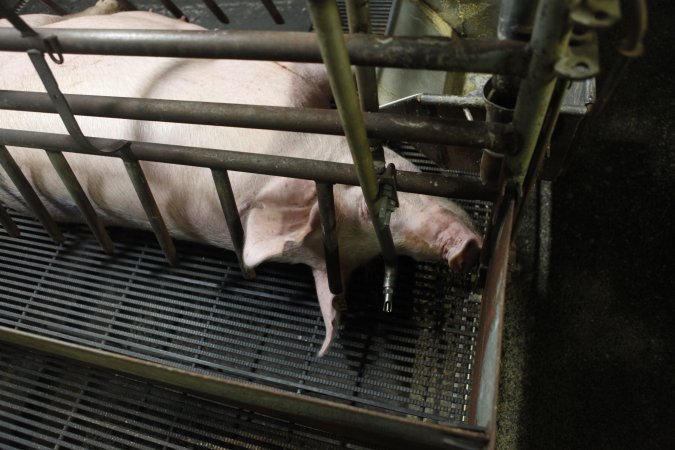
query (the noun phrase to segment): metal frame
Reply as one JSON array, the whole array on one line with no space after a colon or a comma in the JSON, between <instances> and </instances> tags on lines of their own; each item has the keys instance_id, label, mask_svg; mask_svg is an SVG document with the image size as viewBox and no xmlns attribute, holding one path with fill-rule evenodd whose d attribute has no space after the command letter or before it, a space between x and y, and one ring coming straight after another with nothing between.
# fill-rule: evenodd
<instances>
[{"instance_id":1,"label":"metal frame","mask_svg":"<svg viewBox=\"0 0 675 450\"><path fill-rule=\"evenodd\" d=\"M397 263L387 219L395 203L395 190L433 195L492 200L496 202L482 261L492 260L487 275L476 358L477 368L470 411L470 424L478 427L433 425L366 411L250 385L202 376L123 356L90 349L0 327L0 340L6 341L202 393L242 406L351 436L365 443L408 449L413 444L430 448L482 448L494 446L495 416L506 263L515 217L522 208L523 194L538 175L537 149L545 147L561 105L557 95L551 106L556 80L555 64L564 57L571 31L570 15L577 2L570 0L539 1L530 43L513 40L484 40L433 38L383 37L369 34L367 1L349 0L350 34L342 35L335 0L307 0L316 33L257 32L31 29L10 11L2 11L21 33L13 29L0 29L0 51L29 52L49 94L0 91L0 108L59 113L71 135L0 129L0 162L56 243L64 239L4 145L45 149L105 250L112 253L112 245L61 151L68 151L122 158L169 262L177 263L177 255L138 161L154 161L210 168L240 263L244 236L227 172L232 170L315 180L317 184L331 290L338 295L342 291L331 188L335 183L361 186L386 264L384 294L390 306ZM44 61L45 53L58 63L65 53L271 60L326 63L338 110L334 111L72 95L63 96ZM412 118L378 112L373 66L474 72L523 77L513 118L514 140L508 124ZM241 152L84 137L79 130L73 114L346 135L355 165L260 154L254 161ZM386 171L377 145L385 139L466 145L506 152L498 188L457 177ZM0 221L13 236L19 231L0 204ZM519 11L531 1L504 0L504 11ZM270 0L262 0L276 22L284 21ZM169 0L161 0L177 16L183 13ZM356 65L360 99L351 72L351 64Z\"/></svg>"}]
</instances>

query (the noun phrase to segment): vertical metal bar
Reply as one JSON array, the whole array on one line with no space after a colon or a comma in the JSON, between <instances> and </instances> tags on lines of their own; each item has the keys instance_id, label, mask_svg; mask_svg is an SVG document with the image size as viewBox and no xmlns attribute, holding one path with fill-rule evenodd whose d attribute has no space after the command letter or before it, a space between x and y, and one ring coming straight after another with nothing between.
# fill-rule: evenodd
<instances>
[{"instance_id":1,"label":"vertical metal bar","mask_svg":"<svg viewBox=\"0 0 675 450\"><path fill-rule=\"evenodd\" d=\"M378 215L376 204L378 197L378 183L373 167L373 158L370 150L363 119L350 67L350 63L340 25L340 18L335 0L307 0L310 14L318 39L323 60L327 69L332 89L364 197L375 231L388 273L395 274L397 260L390 228L384 224ZM393 296L393 277L390 277L389 288L385 285L385 303L390 302Z\"/></svg>"},{"instance_id":2,"label":"vertical metal bar","mask_svg":"<svg viewBox=\"0 0 675 450\"><path fill-rule=\"evenodd\" d=\"M575 0L551 0L538 2L531 42L532 56L527 77L523 80L515 107L513 124L515 133L516 145L513 151L507 153L505 160L505 181L520 190L525 179L550 102L556 82L556 76L554 72L554 65L563 55L571 36L570 5Z\"/></svg>"},{"instance_id":3,"label":"vertical metal bar","mask_svg":"<svg viewBox=\"0 0 675 450\"><path fill-rule=\"evenodd\" d=\"M182 17L187 17L175 3L171 0L160 0L163 5L172 13L175 17L179 19Z\"/></svg>"},{"instance_id":4,"label":"vertical metal bar","mask_svg":"<svg viewBox=\"0 0 675 450\"><path fill-rule=\"evenodd\" d=\"M151 191L144 173L138 161L127 156L123 159L126 170L147 216L151 226L168 262L174 266L178 264L177 252L174 244Z\"/></svg>"},{"instance_id":5,"label":"vertical metal bar","mask_svg":"<svg viewBox=\"0 0 675 450\"><path fill-rule=\"evenodd\" d=\"M211 171L218 195L219 199L225 218L227 226L243 277L247 279L251 279L255 278L255 273L253 269L246 267L243 257L244 237L244 232L234 194L227 171L212 169Z\"/></svg>"},{"instance_id":6,"label":"vertical metal bar","mask_svg":"<svg viewBox=\"0 0 675 450\"><path fill-rule=\"evenodd\" d=\"M285 23L284 18L278 10L272 0L261 0L268 12L273 19L275 23L281 25Z\"/></svg>"},{"instance_id":7,"label":"vertical metal bar","mask_svg":"<svg viewBox=\"0 0 675 450\"><path fill-rule=\"evenodd\" d=\"M82 214L85 221L101 246L108 255L114 255L114 245L103 224L95 211L73 171L66 159L64 155L60 152L47 151L47 154L54 168Z\"/></svg>"},{"instance_id":8,"label":"vertical metal bar","mask_svg":"<svg viewBox=\"0 0 675 450\"><path fill-rule=\"evenodd\" d=\"M332 294L338 295L342 293L343 289L336 224L333 187L334 185L330 183L318 183L317 181L316 186L318 197L319 210L321 219L326 266L329 287Z\"/></svg>"},{"instance_id":9,"label":"vertical metal bar","mask_svg":"<svg viewBox=\"0 0 675 450\"><path fill-rule=\"evenodd\" d=\"M63 244L64 238L59 228L46 209L44 205L23 173L16 162L12 157L8 150L4 145L0 145L0 163L28 206L32 211L37 219L40 221L51 238L57 244Z\"/></svg>"},{"instance_id":10,"label":"vertical metal bar","mask_svg":"<svg viewBox=\"0 0 675 450\"><path fill-rule=\"evenodd\" d=\"M9 235L16 238L20 236L20 231L17 226L12 219L10 215L4 205L0 204L0 223Z\"/></svg>"},{"instance_id":11,"label":"vertical metal bar","mask_svg":"<svg viewBox=\"0 0 675 450\"><path fill-rule=\"evenodd\" d=\"M532 163L530 166L524 181L522 197L515 212L515 220L513 232L514 240L518 233L524 209L529 196L532 190L537 183L537 179L543 167L545 157L548 151L552 136L556 126L567 90L570 84L568 80L559 80L554 90L550 103L550 107L543 125L542 129L534 154Z\"/></svg>"},{"instance_id":12,"label":"vertical metal bar","mask_svg":"<svg viewBox=\"0 0 675 450\"><path fill-rule=\"evenodd\" d=\"M214 15L221 23L227 24L230 22L228 16L224 12L217 4L214 0L202 0L203 2Z\"/></svg>"},{"instance_id":13,"label":"vertical metal bar","mask_svg":"<svg viewBox=\"0 0 675 450\"><path fill-rule=\"evenodd\" d=\"M376 73L376 67L356 66L355 71L358 91L360 103L362 110L368 112L377 112L379 108ZM370 34L372 30L370 18L370 0L347 0L346 3L349 26L350 33L361 33ZM378 172L384 169L385 165L384 153L381 142L377 140L370 139L370 147L375 163L375 168Z\"/></svg>"}]
</instances>

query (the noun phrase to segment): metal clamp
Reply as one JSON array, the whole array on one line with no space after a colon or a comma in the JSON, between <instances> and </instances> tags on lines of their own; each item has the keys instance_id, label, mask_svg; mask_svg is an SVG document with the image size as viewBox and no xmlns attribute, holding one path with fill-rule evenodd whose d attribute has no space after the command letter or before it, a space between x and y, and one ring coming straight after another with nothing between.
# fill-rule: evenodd
<instances>
[{"instance_id":1,"label":"metal clamp","mask_svg":"<svg viewBox=\"0 0 675 450\"><path fill-rule=\"evenodd\" d=\"M378 213L380 220L381 227L388 227L390 222L391 213L399 206L399 201L397 196L396 171L394 164L389 163L378 179L379 187L378 198L379 206Z\"/></svg>"},{"instance_id":2,"label":"metal clamp","mask_svg":"<svg viewBox=\"0 0 675 450\"><path fill-rule=\"evenodd\" d=\"M582 80L594 77L599 74L599 50L597 34L594 30L586 30L582 32L573 31L570 40L570 44L566 51L565 55L556 63L554 69L557 75L566 79L573 80Z\"/></svg>"}]
</instances>

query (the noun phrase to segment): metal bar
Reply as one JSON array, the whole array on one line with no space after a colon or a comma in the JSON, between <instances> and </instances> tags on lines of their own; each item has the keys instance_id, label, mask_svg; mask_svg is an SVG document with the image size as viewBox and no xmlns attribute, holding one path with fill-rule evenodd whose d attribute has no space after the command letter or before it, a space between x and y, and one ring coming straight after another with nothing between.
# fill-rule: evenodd
<instances>
[{"instance_id":1,"label":"metal bar","mask_svg":"<svg viewBox=\"0 0 675 450\"><path fill-rule=\"evenodd\" d=\"M352 74L349 58L341 30L339 14L335 0L307 0L310 16L318 37L322 58L328 72L330 83L352 157L364 198L385 264L384 302L391 310L396 269L398 262L390 228L382 220L378 214L378 181L375 173L362 114Z\"/></svg>"},{"instance_id":2,"label":"metal bar","mask_svg":"<svg viewBox=\"0 0 675 450\"><path fill-rule=\"evenodd\" d=\"M171 12L172 15L178 19L180 19L183 17L187 18L187 17L173 1L169 0L160 0L164 7Z\"/></svg>"},{"instance_id":3,"label":"metal bar","mask_svg":"<svg viewBox=\"0 0 675 450\"><path fill-rule=\"evenodd\" d=\"M553 66L562 56L568 44L571 33L571 23L569 19L570 5L574 0L551 0L540 2L537 9L531 42L532 58L527 76L522 82L515 107L513 123L517 144L513 152L507 152L504 165L506 182L515 185L517 189L521 189L531 161L555 85L556 79Z\"/></svg>"},{"instance_id":4,"label":"metal bar","mask_svg":"<svg viewBox=\"0 0 675 450\"><path fill-rule=\"evenodd\" d=\"M27 53L46 90L53 104L55 109L61 118L64 125L71 136L77 141L78 145L93 150L104 151L116 151L124 145L124 141L117 141L112 148L100 149L96 149L83 134L65 98L62 93L54 76L49 67L44 59L44 55L40 50L30 49Z\"/></svg>"},{"instance_id":5,"label":"metal bar","mask_svg":"<svg viewBox=\"0 0 675 450\"><path fill-rule=\"evenodd\" d=\"M122 151L125 168L147 216L154 233L163 252L166 258L171 265L176 266L178 263L177 253L172 239L168 231L159 209L150 189L148 182L138 160L135 159L130 151L129 146Z\"/></svg>"},{"instance_id":6,"label":"metal bar","mask_svg":"<svg viewBox=\"0 0 675 450\"><path fill-rule=\"evenodd\" d=\"M379 111L379 106L376 73L374 67L356 66L355 71L359 99L362 111L375 112ZM357 33L370 34L372 31L370 20L370 4L369 0L346 0L346 7L350 33ZM384 152L381 143L371 138L370 147L375 163L375 168L378 172L384 170L385 164Z\"/></svg>"},{"instance_id":7,"label":"metal bar","mask_svg":"<svg viewBox=\"0 0 675 450\"><path fill-rule=\"evenodd\" d=\"M228 229L243 277L246 279L251 279L255 278L255 274L254 269L246 267L243 256L244 240L244 232L239 213L235 198L228 174L226 171L212 169L212 175L217 191L219 199L225 218Z\"/></svg>"},{"instance_id":8,"label":"metal bar","mask_svg":"<svg viewBox=\"0 0 675 450\"><path fill-rule=\"evenodd\" d=\"M344 135L338 112L334 110L216 103L66 94L65 97L74 115L197 124L305 132L334 135ZM483 148L500 149L507 145L511 135L508 127L503 124L407 116L399 114L373 113L364 113L366 132L370 138L398 141L449 144ZM36 112L57 112L48 95L44 93L0 90L0 109L6 109Z\"/></svg>"},{"instance_id":9,"label":"metal bar","mask_svg":"<svg viewBox=\"0 0 675 450\"><path fill-rule=\"evenodd\" d=\"M321 219L326 267L328 278L328 282L331 293L338 295L342 293L343 289L336 222L333 189L333 184L327 183L316 183L319 209Z\"/></svg>"},{"instance_id":10,"label":"metal bar","mask_svg":"<svg viewBox=\"0 0 675 450\"><path fill-rule=\"evenodd\" d=\"M214 0L202 0L207 7L221 23L228 24L230 23L228 16L225 13L217 4Z\"/></svg>"},{"instance_id":11,"label":"metal bar","mask_svg":"<svg viewBox=\"0 0 675 450\"><path fill-rule=\"evenodd\" d=\"M363 111L378 111L379 107L377 92L377 83L375 73L375 68L356 67L356 77L359 94L360 103ZM368 35L372 33L370 19L369 0L347 0L346 3L349 26L349 32L354 34L358 33Z\"/></svg>"},{"instance_id":12,"label":"metal bar","mask_svg":"<svg viewBox=\"0 0 675 450\"><path fill-rule=\"evenodd\" d=\"M14 222L4 205L0 204L0 223L9 235L16 238L20 237L20 231L17 226Z\"/></svg>"},{"instance_id":13,"label":"metal bar","mask_svg":"<svg viewBox=\"0 0 675 450\"><path fill-rule=\"evenodd\" d=\"M78 180L64 155L60 152L48 151L47 154L54 168L82 214L85 221L101 246L108 255L114 255L114 245L103 224L95 211Z\"/></svg>"},{"instance_id":14,"label":"metal bar","mask_svg":"<svg viewBox=\"0 0 675 450\"><path fill-rule=\"evenodd\" d=\"M36 28L37 33L43 32L50 36L56 36L64 53L83 54L108 54L138 56L156 56L198 58L272 60L322 63L316 34L304 32L218 31L117 30L49 29ZM344 36L351 64L356 65L486 73L499 73L519 75L525 73L529 59L529 53L525 43L516 41L476 40L465 39L453 40L443 37L383 37L378 35L352 34ZM0 51L26 51L33 48L43 51L49 51L40 37L21 37L14 28L0 29Z\"/></svg>"},{"instance_id":15,"label":"metal bar","mask_svg":"<svg viewBox=\"0 0 675 450\"><path fill-rule=\"evenodd\" d=\"M483 448L487 440L485 433L455 426L445 426L417 421L309 397L252 384L192 372L106 351L90 348L0 326L0 340L6 342L118 372L130 376L143 378L219 400L233 406L256 411L261 413L325 430L366 444L404 449L408 448L451 449Z\"/></svg>"},{"instance_id":16,"label":"metal bar","mask_svg":"<svg viewBox=\"0 0 675 450\"><path fill-rule=\"evenodd\" d=\"M494 448L496 431L496 409L498 392L500 360L504 318L504 309L508 263L514 213L514 201L510 200L501 221L498 225L498 233L486 281L486 285L481 304L480 321L475 363L476 370L472 382L471 397L469 407L469 423L485 428L490 440L490 448Z\"/></svg>"},{"instance_id":17,"label":"metal bar","mask_svg":"<svg viewBox=\"0 0 675 450\"><path fill-rule=\"evenodd\" d=\"M266 9L270 15L273 19L275 23L281 25L285 23L283 17L274 4L272 0L261 0Z\"/></svg>"},{"instance_id":18,"label":"metal bar","mask_svg":"<svg viewBox=\"0 0 675 450\"><path fill-rule=\"evenodd\" d=\"M557 124L563 102L569 86L570 82L566 80L559 80L554 90L550 103L550 107L544 121L537 145L533 155L533 163L531 164L523 184L522 198L516 209L515 216L515 222L513 228L513 237L517 236L523 213L530 194L536 184L544 164L546 154L549 152L551 140Z\"/></svg>"},{"instance_id":19,"label":"metal bar","mask_svg":"<svg viewBox=\"0 0 675 450\"><path fill-rule=\"evenodd\" d=\"M58 226L53 219L14 159L12 157L8 150L4 145L0 145L0 163L28 206L32 211L36 218L40 221L51 238L57 244L63 244L64 238Z\"/></svg>"},{"instance_id":20,"label":"metal bar","mask_svg":"<svg viewBox=\"0 0 675 450\"><path fill-rule=\"evenodd\" d=\"M127 152L136 160L151 161L216 169L247 172L357 186L359 182L354 167L350 164L274 155L256 154L256 158L251 158L249 153L224 150L131 141ZM437 196L495 201L496 189L485 186L477 179L443 174L428 174L404 171L396 171L398 191ZM72 137L62 134L0 129L0 144L23 147L97 155L118 158L118 154L88 152L78 147ZM100 138L89 138L97 146L109 144L115 140Z\"/></svg>"},{"instance_id":21,"label":"metal bar","mask_svg":"<svg viewBox=\"0 0 675 450\"><path fill-rule=\"evenodd\" d=\"M38 35L16 12L7 6L0 4L0 17L6 18L14 28L20 32L22 37L34 37Z\"/></svg>"},{"instance_id":22,"label":"metal bar","mask_svg":"<svg viewBox=\"0 0 675 450\"><path fill-rule=\"evenodd\" d=\"M47 6L54 12L58 15L62 16L68 14L68 11L53 1L51 0L40 0L41 2Z\"/></svg>"}]
</instances>

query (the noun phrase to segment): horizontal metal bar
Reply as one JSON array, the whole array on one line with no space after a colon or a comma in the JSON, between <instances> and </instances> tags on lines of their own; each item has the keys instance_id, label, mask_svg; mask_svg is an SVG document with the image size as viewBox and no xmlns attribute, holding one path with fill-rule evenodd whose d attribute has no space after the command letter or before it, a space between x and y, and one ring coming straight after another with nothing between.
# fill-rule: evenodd
<instances>
[{"instance_id":1,"label":"horizontal metal bar","mask_svg":"<svg viewBox=\"0 0 675 450\"><path fill-rule=\"evenodd\" d=\"M107 30L36 28L37 33L57 37L63 53L86 54L108 54L138 56L157 56L199 58L269 60L322 63L316 34L306 32L244 31L176 31L154 30ZM384 37L380 35L348 34L344 38L351 63L355 65L507 74L524 75L530 55L525 44L517 41L454 39L439 37ZM0 29L0 51L26 51L33 48L43 51L49 51L40 37L23 37L13 28Z\"/></svg>"},{"instance_id":2,"label":"horizontal metal bar","mask_svg":"<svg viewBox=\"0 0 675 450\"><path fill-rule=\"evenodd\" d=\"M0 326L0 340L6 342L123 373L127 375L143 378L225 401L229 404L344 435L348 435L353 439L367 444L384 445L390 448L408 448L412 446L428 448L450 449L483 448L486 443L485 433L457 427L444 426L414 421L350 406L343 405L251 384L196 373L106 351L90 348Z\"/></svg>"},{"instance_id":3,"label":"horizontal metal bar","mask_svg":"<svg viewBox=\"0 0 675 450\"><path fill-rule=\"evenodd\" d=\"M215 169L248 172L356 186L360 185L354 167L350 164L271 155L255 154L254 159L248 153L214 149L142 142L131 142L128 150L133 157L139 160L161 162L210 168ZM397 191L466 199L495 200L497 190L482 185L478 179L447 175L427 174L404 171L397 171ZM65 151L88 154L95 154L79 148L69 135L0 129L0 144L21 147L39 148L47 150ZM91 137L91 142L98 147L115 142L115 140ZM94 153L100 156L117 156L109 154Z\"/></svg>"},{"instance_id":4,"label":"horizontal metal bar","mask_svg":"<svg viewBox=\"0 0 675 450\"><path fill-rule=\"evenodd\" d=\"M334 135L344 135L338 112L334 110L216 103L67 94L65 98L74 115L105 117L168 122L267 129L283 131L296 131ZM510 138L508 127L502 124L406 116L398 114L372 113L365 112L364 117L367 133L370 138L426 143L447 144L495 149L503 148ZM57 112L47 93L0 90L0 109L6 109L36 112Z\"/></svg>"}]
</instances>

